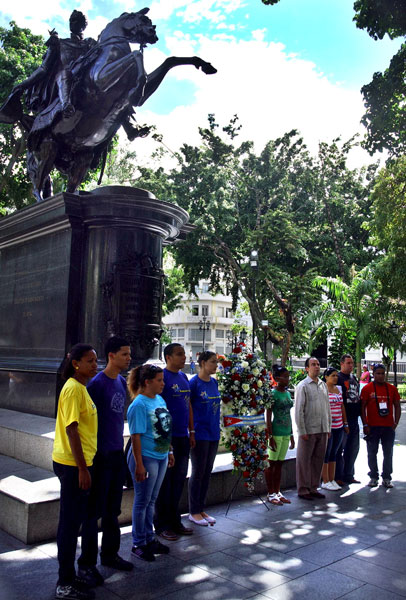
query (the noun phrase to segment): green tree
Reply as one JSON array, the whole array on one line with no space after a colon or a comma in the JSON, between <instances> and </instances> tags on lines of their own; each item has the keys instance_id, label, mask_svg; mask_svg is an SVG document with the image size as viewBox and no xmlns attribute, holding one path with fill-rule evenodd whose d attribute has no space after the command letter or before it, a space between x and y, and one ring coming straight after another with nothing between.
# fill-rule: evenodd
<instances>
[{"instance_id":1,"label":"green tree","mask_svg":"<svg viewBox=\"0 0 406 600\"><path fill-rule=\"evenodd\" d=\"M365 206L369 201L362 175L348 170L345 165L347 149L342 150L336 142L334 147L324 146L319 160L312 159L299 135L294 131L268 143L257 156L250 141L237 144L239 125L236 117L221 131L213 116L209 116L209 127L199 129L202 141L200 146L181 146L179 167L167 175L161 170L141 169L142 178L134 184L149 189L158 196L176 202L188 211L195 228L174 251L177 264L182 264L188 289L192 291L200 278L209 278L214 291L224 283L235 297L239 291L258 325L263 318L269 321L268 337L281 351L282 362L286 362L290 349L304 347L307 336L301 324L308 311L319 299L320 292L311 285L315 274L337 275L337 245L333 238L325 210L320 210L320 197L331 204L333 225L344 253L345 272L351 262L366 264L370 258L365 241L368 235L360 229ZM253 273L247 259L254 248L259 252L259 273Z\"/></svg>"},{"instance_id":2,"label":"green tree","mask_svg":"<svg viewBox=\"0 0 406 600\"><path fill-rule=\"evenodd\" d=\"M329 334L336 338L333 347L333 359L336 365L342 352L354 352L358 378L361 372L361 359L363 351L369 346L382 348L382 353L385 357L385 350L401 346L401 328L396 334L390 326L393 319L400 319L402 307L392 299L382 294L382 290L373 264L359 271L353 270L351 280L348 284L339 278L316 277L313 282L314 286L323 290L324 296L323 301L313 309L307 317L306 321L313 332L313 345L317 346L319 340ZM344 347L343 342L349 345Z\"/></svg>"},{"instance_id":3,"label":"green tree","mask_svg":"<svg viewBox=\"0 0 406 600\"><path fill-rule=\"evenodd\" d=\"M371 240L381 251L381 257L378 263L378 274L383 284L383 288L385 293L396 298L406 299L406 204L405 200L406 194L406 156L402 156L388 164L386 168L382 169L377 177L371 198L373 202L372 218L368 225L372 235Z\"/></svg>"},{"instance_id":4,"label":"green tree","mask_svg":"<svg viewBox=\"0 0 406 600\"><path fill-rule=\"evenodd\" d=\"M0 214L5 214L7 211L22 207L33 202L34 198L31 194L31 185L26 171L25 156L26 145L25 138L25 133L18 124L14 126L0 124ZM28 29L19 27L12 21L9 29L0 26L0 107L5 101L13 86L20 82L30 75L41 62L46 49L43 37L34 34Z\"/></svg>"}]
</instances>

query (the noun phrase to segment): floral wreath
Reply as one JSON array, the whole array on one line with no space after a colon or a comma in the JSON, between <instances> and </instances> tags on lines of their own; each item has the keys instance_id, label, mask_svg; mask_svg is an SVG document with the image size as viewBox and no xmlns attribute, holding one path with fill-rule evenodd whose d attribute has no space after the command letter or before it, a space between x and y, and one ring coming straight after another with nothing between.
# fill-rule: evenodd
<instances>
[{"instance_id":1,"label":"floral wreath","mask_svg":"<svg viewBox=\"0 0 406 600\"><path fill-rule=\"evenodd\" d=\"M264 470L269 466L267 451L267 434L265 428L264 411L271 405L271 382L264 362L255 354L247 352L245 344L241 342L233 349L231 354L220 360L223 369L218 378L220 391L222 399L222 441L226 448L232 452L233 458L234 471L241 473L244 480L244 485L253 492L255 478L262 479Z\"/></svg>"}]
</instances>

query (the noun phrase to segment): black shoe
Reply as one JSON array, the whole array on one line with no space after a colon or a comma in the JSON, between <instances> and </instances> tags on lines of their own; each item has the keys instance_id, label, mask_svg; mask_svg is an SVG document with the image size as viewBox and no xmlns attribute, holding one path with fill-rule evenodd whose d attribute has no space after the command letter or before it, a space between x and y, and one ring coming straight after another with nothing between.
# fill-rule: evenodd
<instances>
[{"instance_id":1,"label":"black shoe","mask_svg":"<svg viewBox=\"0 0 406 600\"><path fill-rule=\"evenodd\" d=\"M174 528L174 532L178 535L192 535L194 532L193 528L185 527L182 522L178 527Z\"/></svg>"},{"instance_id":2,"label":"black shoe","mask_svg":"<svg viewBox=\"0 0 406 600\"><path fill-rule=\"evenodd\" d=\"M107 559L101 557L101 565L109 567L117 570L124 571L131 571L134 565L130 562L125 560L118 555L113 558Z\"/></svg>"},{"instance_id":3,"label":"black shoe","mask_svg":"<svg viewBox=\"0 0 406 600\"><path fill-rule=\"evenodd\" d=\"M133 555L140 559L148 562L152 562L155 561L155 557L151 550L149 549L147 545L142 545L144 546L133 546L131 551Z\"/></svg>"},{"instance_id":4,"label":"black shoe","mask_svg":"<svg viewBox=\"0 0 406 600\"><path fill-rule=\"evenodd\" d=\"M58 600L93 600L95 597L95 593L89 589L85 590L83 586L79 587L74 581L72 584L66 585L56 585L55 598Z\"/></svg>"},{"instance_id":5,"label":"black shoe","mask_svg":"<svg viewBox=\"0 0 406 600\"><path fill-rule=\"evenodd\" d=\"M298 497L302 499L309 500L313 500L313 495L309 493L304 493L306 494L299 494Z\"/></svg>"},{"instance_id":6,"label":"black shoe","mask_svg":"<svg viewBox=\"0 0 406 600\"><path fill-rule=\"evenodd\" d=\"M169 554L170 550L169 547L163 544L159 541L159 540L155 539L150 542L147 545L148 550L149 550L154 554Z\"/></svg>"},{"instance_id":7,"label":"black shoe","mask_svg":"<svg viewBox=\"0 0 406 600\"><path fill-rule=\"evenodd\" d=\"M319 499L325 498L325 495L317 491L315 492L310 492L310 495L314 498L321 498Z\"/></svg>"},{"instance_id":8,"label":"black shoe","mask_svg":"<svg viewBox=\"0 0 406 600\"><path fill-rule=\"evenodd\" d=\"M96 566L86 567L82 567L78 566L78 578L80 583L84 582L90 588L98 586L104 584L104 578L97 569Z\"/></svg>"}]
</instances>

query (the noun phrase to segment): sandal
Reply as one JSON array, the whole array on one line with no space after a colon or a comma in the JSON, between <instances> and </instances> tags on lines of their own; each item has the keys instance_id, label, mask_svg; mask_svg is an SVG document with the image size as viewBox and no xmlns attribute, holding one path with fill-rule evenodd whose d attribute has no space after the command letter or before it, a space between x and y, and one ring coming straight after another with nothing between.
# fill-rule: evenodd
<instances>
[{"instance_id":1,"label":"sandal","mask_svg":"<svg viewBox=\"0 0 406 600\"><path fill-rule=\"evenodd\" d=\"M269 502L274 505L283 505L283 504L280 500L277 494L273 493L274 494L269 494L268 492L267 497L268 502Z\"/></svg>"},{"instance_id":2,"label":"sandal","mask_svg":"<svg viewBox=\"0 0 406 600\"><path fill-rule=\"evenodd\" d=\"M291 501L285 497L284 497L282 493L279 493L278 496L279 500L283 503L287 504L291 504Z\"/></svg>"}]
</instances>

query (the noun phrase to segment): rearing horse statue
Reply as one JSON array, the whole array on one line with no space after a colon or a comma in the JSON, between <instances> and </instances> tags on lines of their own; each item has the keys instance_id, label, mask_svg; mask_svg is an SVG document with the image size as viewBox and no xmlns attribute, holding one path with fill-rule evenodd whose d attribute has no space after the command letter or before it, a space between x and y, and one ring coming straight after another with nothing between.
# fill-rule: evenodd
<instances>
[{"instance_id":1,"label":"rearing horse statue","mask_svg":"<svg viewBox=\"0 0 406 600\"><path fill-rule=\"evenodd\" d=\"M67 109L60 99L61 94L54 93L48 105L33 116L23 114L20 99L22 91L15 88L6 103L0 110L0 122L12 123L19 120L27 131L27 166L37 200L41 200L51 194L49 174L54 167L68 177L67 192L74 192L85 178L89 169L97 167L111 140L122 125L131 140L138 134L130 122L134 107L141 106L155 92L170 69L180 65L193 65L207 74L215 74L217 69L198 57L169 57L153 73L147 74L144 67L143 50L146 45L157 42L156 28L147 16L149 9L145 8L137 12L123 14L109 23L100 35L97 43L87 45L83 54L72 60L68 66L70 86L69 96L72 100ZM131 51L130 43L140 43L140 50Z\"/></svg>"}]
</instances>

